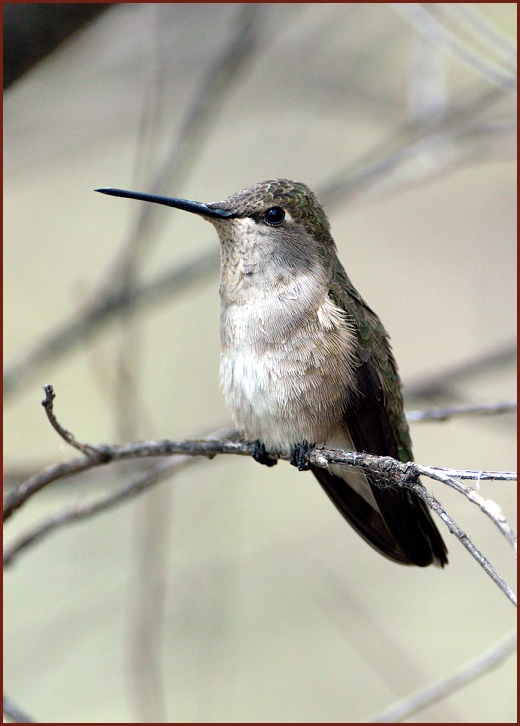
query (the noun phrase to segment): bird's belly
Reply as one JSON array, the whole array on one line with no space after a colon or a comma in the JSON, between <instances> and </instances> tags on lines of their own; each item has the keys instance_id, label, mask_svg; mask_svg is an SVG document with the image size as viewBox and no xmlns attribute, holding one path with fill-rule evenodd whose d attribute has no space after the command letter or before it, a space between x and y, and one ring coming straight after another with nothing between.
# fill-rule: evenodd
<instances>
[{"instance_id":1,"label":"bird's belly","mask_svg":"<svg viewBox=\"0 0 520 726\"><path fill-rule=\"evenodd\" d=\"M345 379L341 380L342 361L337 361L335 375L331 378L328 366L316 365L315 355L306 360L301 351L296 352L290 346L275 351L270 350L260 353L256 351L223 351L221 359L221 383L226 400L233 414L237 427L250 440L260 440L272 452L288 453L298 443L305 441L319 445L324 445L341 420L345 399Z\"/></svg>"}]
</instances>

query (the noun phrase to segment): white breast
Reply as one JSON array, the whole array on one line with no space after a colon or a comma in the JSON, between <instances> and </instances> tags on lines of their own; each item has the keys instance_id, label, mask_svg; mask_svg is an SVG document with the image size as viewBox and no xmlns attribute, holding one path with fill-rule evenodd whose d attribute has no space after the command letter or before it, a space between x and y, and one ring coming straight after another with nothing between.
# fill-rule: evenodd
<instances>
[{"instance_id":1,"label":"white breast","mask_svg":"<svg viewBox=\"0 0 520 726\"><path fill-rule=\"evenodd\" d=\"M222 305L222 330L221 383L226 400L233 413L237 427L251 440L259 439L272 451L288 451L297 443L304 441L324 445L341 421L348 389L349 374L354 346L354 334L342 311L336 308L324 292L320 302L312 307L302 306L303 290L298 296L293 289L285 300L256 300L254 304Z\"/></svg>"}]
</instances>

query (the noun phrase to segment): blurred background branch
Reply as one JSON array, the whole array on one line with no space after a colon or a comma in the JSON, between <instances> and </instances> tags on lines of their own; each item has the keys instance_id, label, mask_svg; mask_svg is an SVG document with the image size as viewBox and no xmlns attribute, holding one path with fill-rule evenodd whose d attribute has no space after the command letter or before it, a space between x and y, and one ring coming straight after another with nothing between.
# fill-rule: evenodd
<instances>
[{"instance_id":1,"label":"blurred background branch","mask_svg":"<svg viewBox=\"0 0 520 726\"><path fill-rule=\"evenodd\" d=\"M374 723L391 722L403 722L433 703L443 699L456 692L470 682L480 677L491 669L496 667L516 651L517 641L517 634L515 632L508 635L490 648L445 678L441 679L407 698L394 704L383 712L369 720Z\"/></svg>"}]
</instances>

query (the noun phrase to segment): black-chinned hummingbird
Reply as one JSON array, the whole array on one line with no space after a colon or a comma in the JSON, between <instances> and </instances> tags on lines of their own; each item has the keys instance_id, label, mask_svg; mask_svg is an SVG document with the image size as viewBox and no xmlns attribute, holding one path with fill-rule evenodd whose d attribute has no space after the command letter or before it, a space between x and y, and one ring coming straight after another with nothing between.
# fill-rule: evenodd
<instances>
[{"instance_id":1,"label":"black-chinned hummingbird","mask_svg":"<svg viewBox=\"0 0 520 726\"><path fill-rule=\"evenodd\" d=\"M255 444L254 457L263 464L273 465L276 454L291 455L291 464L310 469L339 511L367 542L392 561L424 567L433 564L443 567L447 562L447 549L423 501L409 489L377 485L378 475L358 468L336 465L323 469L306 464L306 453L317 445L389 456L404 462L413 460L410 434L403 407L401 384L388 336L380 320L354 288L339 259L326 214L315 194L304 184L281 178L255 184L218 203L208 204L108 188L96 190L106 194L163 204L200 215L214 225L221 244L220 311L221 358L220 375L224 395L240 431Z\"/></svg>"}]
</instances>

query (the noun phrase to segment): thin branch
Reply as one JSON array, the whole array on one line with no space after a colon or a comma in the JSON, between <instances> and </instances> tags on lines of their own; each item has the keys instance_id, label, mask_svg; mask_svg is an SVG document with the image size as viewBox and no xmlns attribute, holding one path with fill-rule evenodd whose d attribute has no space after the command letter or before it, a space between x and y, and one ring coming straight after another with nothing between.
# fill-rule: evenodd
<instances>
[{"instance_id":1,"label":"thin branch","mask_svg":"<svg viewBox=\"0 0 520 726\"><path fill-rule=\"evenodd\" d=\"M39 541L56 529L70 523L81 521L113 508L138 495L143 491L162 481L166 477L192 463L197 459L193 456L177 456L174 461L154 468L153 470L140 475L137 480L88 504L77 506L52 515L36 525L6 548L4 555L4 565L8 567L23 549ZM463 494L489 516L512 545L516 548L516 536L508 524L498 505L490 500L485 500L473 490L457 482L455 488ZM438 480L449 485L453 485L448 477L440 477ZM485 472L478 472L479 478L484 478ZM434 467L424 467L420 469L437 469ZM478 473L473 471L475 478Z\"/></svg>"},{"instance_id":2,"label":"thin branch","mask_svg":"<svg viewBox=\"0 0 520 726\"><path fill-rule=\"evenodd\" d=\"M509 413L517 410L517 400L508 400L489 403L477 404L469 404L426 410L415 410L406 412L406 417L409 422L439 421L445 421L456 416L467 415L491 415Z\"/></svg>"},{"instance_id":3,"label":"thin branch","mask_svg":"<svg viewBox=\"0 0 520 726\"><path fill-rule=\"evenodd\" d=\"M491 499L485 499L474 490L458 481L441 469L419 465L421 473L435 480L445 483L464 495L469 501L478 506L483 513L495 524L511 545L516 553L517 545L517 538L516 534L509 525L498 504ZM477 481L482 480L480 472Z\"/></svg>"},{"instance_id":4,"label":"thin branch","mask_svg":"<svg viewBox=\"0 0 520 726\"><path fill-rule=\"evenodd\" d=\"M167 441L134 443L121 446L107 447L103 449L107 456L106 460L87 459L75 460L52 467L30 479L17 489L6 496L4 502L4 520L6 520L34 494L55 479L88 468L104 465L109 461L127 460L132 458L181 454L205 456L211 458L218 454L235 454L245 456L252 456L253 444L245 442L225 441L208 441L175 442ZM444 481L441 477L430 469L414 463L403 463L388 457L379 457L365 453L337 450L315 449L309 453L309 462L318 467L327 467L329 463L340 463L359 467L377 472L382 482L382 486L407 486L413 489L439 516L511 601L516 604L516 597L514 593L454 521L442 508L437 500L421 485L416 482L418 475L423 474ZM289 454L277 458L290 460ZM485 512L493 518L492 512Z\"/></svg>"},{"instance_id":5,"label":"thin branch","mask_svg":"<svg viewBox=\"0 0 520 726\"><path fill-rule=\"evenodd\" d=\"M232 454L242 456L252 456L253 444L245 441L199 440L174 441L168 440L160 440L98 447L103 453L103 459L97 459L84 457L55 464L32 476L17 488L7 494L4 499L4 521L10 518L16 510L39 491L55 481L78 473L114 462L143 458L170 456L177 454L192 456L202 456L211 459L220 454ZM514 480L517 476L512 472L474 472L434 468L412 463L403 463L388 457L379 457L374 455L350 451L317 449L310 452L309 459L313 465L324 468L330 463L339 463L371 469L380 475L386 475L389 485L399 484L399 479L410 475L410 467L414 467L414 472L442 481L438 475L441 471L452 472L477 480L496 479ZM278 455L279 459L290 460L290 455Z\"/></svg>"},{"instance_id":6,"label":"thin branch","mask_svg":"<svg viewBox=\"0 0 520 726\"><path fill-rule=\"evenodd\" d=\"M465 496L485 513L498 528L516 551L517 543L517 537L505 518L499 506L491 500L486 500L475 491L458 481L449 474L450 470L418 464L413 462L403 463L389 457L376 457L372 455L334 450L316 449L309 454L309 460L317 466L325 467L331 463L347 463L354 465L355 458L359 457L359 465L363 468L378 472L381 479L387 479L390 485L406 486L408 482L417 480L419 476L423 475L446 484ZM493 472L475 472L465 471L466 478L471 478L478 481L490 478L496 479ZM516 480L516 474L512 472L502 472L502 478L509 480ZM440 506L438 502L434 504L432 498L431 508L438 512ZM414 483L411 488L422 487L422 485ZM464 534L457 528L457 532ZM460 538L465 547L463 538Z\"/></svg>"},{"instance_id":7,"label":"thin branch","mask_svg":"<svg viewBox=\"0 0 520 726\"><path fill-rule=\"evenodd\" d=\"M218 454L235 454L243 456L250 456L253 449L252 445L246 442L207 440L200 440L179 442L164 440L158 441L140 442L111 447L107 446L99 447L103 452L105 458L97 459L84 457L56 464L31 477L4 498L4 521L10 518L14 512L39 491L54 481L79 473L86 470L106 465L111 462L124 461L140 458L171 456L177 454L185 454L191 456L202 456L212 459Z\"/></svg>"},{"instance_id":8,"label":"thin branch","mask_svg":"<svg viewBox=\"0 0 520 726\"><path fill-rule=\"evenodd\" d=\"M46 398L43 402L51 425L67 443L81 450L96 465L133 458L151 457L178 454L201 455L211 458L218 453L233 453L244 455L251 455L251 444L246 442L228 441L200 441L174 442L166 440L155 442L140 442L113 446L101 445L96 447L79 441L72 433L58 422L53 412L54 388L48 383L44 388L46 392ZM493 513L486 508L483 499L475 492L453 478L453 470L421 465L411 462L405 463L397 461L389 457L379 457L358 452L347 452L336 450L316 449L309 454L309 461L319 467L325 467L332 463L343 463L375 470L391 483L406 483L410 477L416 478L422 474L450 485L467 496L476 503L492 518L496 516L496 504ZM4 498L4 521L8 519L16 509L43 487L55 480L90 468L88 460L74 460L49 467L42 472L31 477ZM514 480L516 476L513 472L477 472L463 471L464 478L481 480L491 478ZM289 459L289 455L277 455L282 459ZM499 527L503 525L502 518L496 522Z\"/></svg>"},{"instance_id":9,"label":"thin branch","mask_svg":"<svg viewBox=\"0 0 520 726\"><path fill-rule=\"evenodd\" d=\"M452 534L454 534L508 598L516 605L516 595L503 579L455 522L445 511L440 504L417 480L420 475L424 475L450 485L464 493L464 486L449 477L443 475L441 469L434 470L430 467L424 466L411 462L405 464L388 457L375 457L371 455L354 452L345 452L338 450L315 450L309 453L309 461L317 466L325 467L331 463L348 463L354 466L356 461L361 468L377 471L381 479L388 479L389 485L396 484L403 486L409 485L444 522ZM485 512L506 536L516 550L516 536L506 521L496 504L491 503L495 506L487 506L481 498L473 492L473 497L469 500L479 504L480 508ZM409 481L414 481L410 486Z\"/></svg>"},{"instance_id":10,"label":"thin branch","mask_svg":"<svg viewBox=\"0 0 520 726\"><path fill-rule=\"evenodd\" d=\"M57 432L68 444L77 449L90 458L104 458L105 454L102 449L93 446L87 443L79 441L73 434L62 426L55 417L53 409L53 402L55 398L54 388L51 384L47 384L42 387L45 392L45 398L42 403L47 415L48 419L52 426Z\"/></svg>"},{"instance_id":11,"label":"thin branch","mask_svg":"<svg viewBox=\"0 0 520 726\"><path fill-rule=\"evenodd\" d=\"M512 590L484 556L475 546L468 536L464 533L454 520L450 517L442 507L436 498L427 491L423 485L416 483L411 487L441 519L446 525L452 534L454 534L461 543L469 552L480 565L488 575L516 607L517 603L516 593Z\"/></svg>"},{"instance_id":12,"label":"thin branch","mask_svg":"<svg viewBox=\"0 0 520 726\"><path fill-rule=\"evenodd\" d=\"M15 704L12 701L4 692L3 701L3 710L4 714L10 722L21 723L32 723L36 721L30 717Z\"/></svg>"},{"instance_id":13,"label":"thin branch","mask_svg":"<svg viewBox=\"0 0 520 726\"><path fill-rule=\"evenodd\" d=\"M442 472L448 476L460 479L467 479L476 481L477 485L481 481L517 481L517 472L499 471L488 471L462 470L446 468L431 466L424 469L433 472L437 471ZM430 475L425 470L426 476ZM434 478L433 473L430 477Z\"/></svg>"},{"instance_id":14,"label":"thin branch","mask_svg":"<svg viewBox=\"0 0 520 726\"><path fill-rule=\"evenodd\" d=\"M21 551L43 539L58 528L96 516L130 500L145 491L160 483L166 478L198 460L196 456L177 456L172 460L156 466L151 470L143 472L132 482L89 503L73 507L54 514L46 518L19 537L4 550L4 566L10 565ZM236 430L226 427L214 431L210 435L225 439L230 439L236 436Z\"/></svg>"},{"instance_id":15,"label":"thin branch","mask_svg":"<svg viewBox=\"0 0 520 726\"><path fill-rule=\"evenodd\" d=\"M420 465L413 462L404 463L389 457L381 457L364 453L339 450L314 449L308 455L308 461L315 466L325 469L331 463L347 464L378 472L379 486L408 486L416 491L441 518L488 574L515 604L515 595L486 559L441 507L439 503L417 480L421 474L447 484L462 493L491 519L516 549L516 536L496 503L484 499L476 492L447 474L446 470ZM254 445L246 442L228 441L207 441L173 442L165 440L157 442L140 442L110 447L106 446L98 447L82 444L82 450L95 453L95 457L89 456L83 460L60 464L32 477L4 498L4 522L33 495L59 476L66 476L77 471L114 461L131 458L171 455L175 454L200 455L211 458L218 453L233 453L243 455L252 455ZM49 420L60 436L68 443L77 444L77 439L57 421L52 410L52 404L56 394L49 384L46 388L47 399L43 402L50 411ZM57 526L54 521L43 527L46 531ZM275 458L290 459L290 455L280 455ZM486 472L479 472L478 480L482 479ZM94 514L99 510L94 506ZM91 512L84 516L92 516Z\"/></svg>"},{"instance_id":16,"label":"thin branch","mask_svg":"<svg viewBox=\"0 0 520 726\"><path fill-rule=\"evenodd\" d=\"M457 692L463 687L504 662L516 649L517 639L516 632L509 634L497 643L446 677L393 704L369 721L373 723L401 722L411 717L427 707Z\"/></svg>"}]
</instances>

